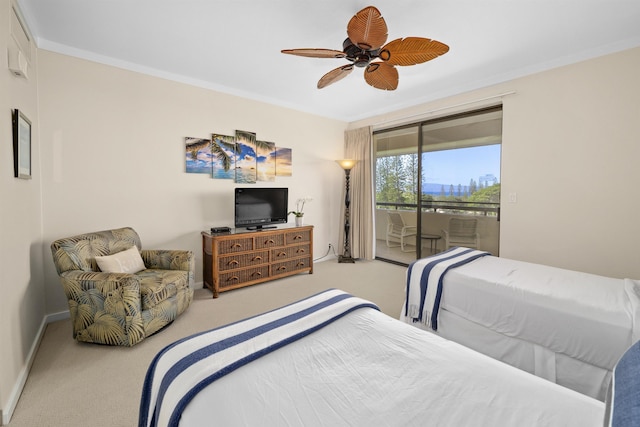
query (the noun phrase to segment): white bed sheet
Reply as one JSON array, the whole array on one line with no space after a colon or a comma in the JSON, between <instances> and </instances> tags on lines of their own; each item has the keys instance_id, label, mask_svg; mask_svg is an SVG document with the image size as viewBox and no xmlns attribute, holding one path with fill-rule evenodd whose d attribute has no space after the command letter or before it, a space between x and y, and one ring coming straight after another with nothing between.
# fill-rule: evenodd
<instances>
[{"instance_id":1,"label":"white bed sheet","mask_svg":"<svg viewBox=\"0 0 640 427\"><path fill-rule=\"evenodd\" d=\"M440 310L441 323L438 331L438 335L458 343L496 359L558 384L599 400L604 401L611 378L612 372L605 368L601 368L560 353L555 353L539 345L514 337L509 337L493 331L446 310Z\"/></svg>"},{"instance_id":2,"label":"white bed sheet","mask_svg":"<svg viewBox=\"0 0 640 427\"><path fill-rule=\"evenodd\" d=\"M375 310L366 308L355 311L304 338L275 351L218 380L199 393L186 408L180 426L222 425L229 426L343 426L504 426L602 426L604 411L603 403L524 372L437 336L393 319Z\"/></svg>"},{"instance_id":3,"label":"white bed sheet","mask_svg":"<svg viewBox=\"0 0 640 427\"><path fill-rule=\"evenodd\" d=\"M441 308L501 334L534 343L557 353L561 353L596 366L611 370L624 352L632 343L633 322L632 308L623 280L502 258L487 256L450 271L445 275Z\"/></svg>"}]
</instances>

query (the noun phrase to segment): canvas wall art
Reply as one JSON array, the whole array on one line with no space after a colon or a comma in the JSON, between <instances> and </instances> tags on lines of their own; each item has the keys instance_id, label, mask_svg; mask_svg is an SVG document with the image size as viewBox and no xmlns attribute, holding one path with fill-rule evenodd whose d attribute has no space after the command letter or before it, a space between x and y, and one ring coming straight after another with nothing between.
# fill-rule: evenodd
<instances>
[{"instance_id":1,"label":"canvas wall art","mask_svg":"<svg viewBox=\"0 0 640 427\"><path fill-rule=\"evenodd\" d=\"M217 134L212 134L211 145L211 149L213 158L212 177L218 179L235 179L235 169L237 150L237 144L234 136L230 136Z\"/></svg>"},{"instance_id":2,"label":"canvas wall art","mask_svg":"<svg viewBox=\"0 0 640 427\"><path fill-rule=\"evenodd\" d=\"M267 182L275 181L276 173L275 164L276 166L276 148L275 143L263 141L256 141L257 161L257 177L258 181L269 181Z\"/></svg>"},{"instance_id":3,"label":"canvas wall art","mask_svg":"<svg viewBox=\"0 0 640 427\"><path fill-rule=\"evenodd\" d=\"M234 136L211 133L211 139L185 137L185 169L187 173L202 174L208 174L215 179L232 179L237 183L248 184L260 181L271 182L275 181L277 176L292 176L292 149L277 147L275 143L256 139L256 133L237 130Z\"/></svg>"},{"instance_id":4,"label":"canvas wall art","mask_svg":"<svg viewBox=\"0 0 640 427\"><path fill-rule=\"evenodd\" d=\"M275 166L276 176L292 176L292 151L290 148L286 148L278 147L275 154Z\"/></svg>"},{"instance_id":5,"label":"canvas wall art","mask_svg":"<svg viewBox=\"0 0 640 427\"><path fill-rule=\"evenodd\" d=\"M210 140L206 139L187 137L185 137L185 152L186 156L185 161L187 173L193 173L212 174L212 158L211 153Z\"/></svg>"}]
</instances>

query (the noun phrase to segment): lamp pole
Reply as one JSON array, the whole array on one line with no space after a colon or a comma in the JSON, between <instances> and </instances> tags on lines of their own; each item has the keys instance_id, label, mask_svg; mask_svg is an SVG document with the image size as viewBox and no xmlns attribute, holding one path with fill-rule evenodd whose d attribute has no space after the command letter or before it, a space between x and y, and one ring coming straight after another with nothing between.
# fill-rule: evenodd
<instances>
[{"instance_id":1,"label":"lamp pole","mask_svg":"<svg viewBox=\"0 0 640 427\"><path fill-rule=\"evenodd\" d=\"M351 254L350 241L350 171L355 165L357 161L352 159L344 159L335 161L345 170L345 203L344 226L344 241L343 254L339 256L338 261L340 263L356 263Z\"/></svg>"}]
</instances>

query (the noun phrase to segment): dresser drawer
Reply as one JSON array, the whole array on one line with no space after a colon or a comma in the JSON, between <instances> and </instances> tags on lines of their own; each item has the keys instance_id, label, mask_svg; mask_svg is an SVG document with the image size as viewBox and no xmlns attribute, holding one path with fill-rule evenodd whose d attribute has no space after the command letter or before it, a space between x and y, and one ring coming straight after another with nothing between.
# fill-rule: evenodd
<instances>
[{"instance_id":1,"label":"dresser drawer","mask_svg":"<svg viewBox=\"0 0 640 427\"><path fill-rule=\"evenodd\" d=\"M239 254L220 257L218 261L218 267L219 271L223 271L245 267L268 263L269 259L269 251L263 251Z\"/></svg>"},{"instance_id":2,"label":"dresser drawer","mask_svg":"<svg viewBox=\"0 0 640 427\"><path fill-rule=\"evenodd\" d=\"M310 254L310 245L306 245L292 246L283 248L275 249L271 249L271 261L282 261L296 257L306 256Z\"/></svg>"},{"instance_id":3,"label":"dresser drawer","mask_svg":"<svg viewBox=\"0 0 640 427\"><path fill-rule=\"evenodd\" d=\"M241 252L253 250L253 239L249 237L245 238L238 238L231 240L222 240L217 242L218 248L218 254L224 254Z\"/></svg>"},{"instance_id":4,"label":"dresser drawer","mask_svg":"<svg viewBox=\"0 0 640 427\"><path fill-rule=\"evenodd\" d=\"M268 278L269 274L269 265L263 265L258 267L232 271L221 273L219 275L219 285L221 289L226 287L238 285L247 282Z\"/></svg>"},{"instance_id":5,"label":"dresser drawer","mask_svg":"<svg viewBox=\"0 0 640 427\"><path fill-rule=\"evenodd\" d=\"M307 243L311 241L311 230L301 230L299 231L285 232L285 242L287 245L294 244L303 243Z\"/></svg>"},{"instance_id":6,"label":"dresser drawer","mask_svg":"<svg viewBox=\"0 0 640 427\"><path fill-rule=\"evenodd\" d=\"M272 264L272 268L271 273L272 276L278 275L300 270L308 269L311 264L310 258L300 258L292 260L278 263Z\"/></svg>"},{"instance_id":7,"label":"dresser drawer","mask_svg":"<svg viewBox=\"0 0 640 427\"><path fill-rule=\"evenodd\" d=\"M262 249L275 247L284 245L284 236L281 232L280 234L273 234L259 235L255 237L255 241L256 249Z\"/></svg>"}]
</instances>

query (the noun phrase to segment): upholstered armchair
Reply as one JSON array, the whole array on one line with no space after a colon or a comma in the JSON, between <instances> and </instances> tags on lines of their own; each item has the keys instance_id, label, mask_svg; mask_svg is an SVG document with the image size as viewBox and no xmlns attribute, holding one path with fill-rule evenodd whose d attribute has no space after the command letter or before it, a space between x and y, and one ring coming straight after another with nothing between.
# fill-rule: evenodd
<instances>
[{"instance_id":1,"label":"upholstered armchair","mask_svg":"<svg viewBox=\"0 0 640 427\"><path fill-rule=\"evenodd\" d=\"M112 345L133 346L169 324L188 308L193 298L194 262L193 252L178 250L141 250L141 238L131 227L84 234L54 241L51 245L53 260L69 304L74 338L79 341Z\"/></svg>"}]
</instances>

